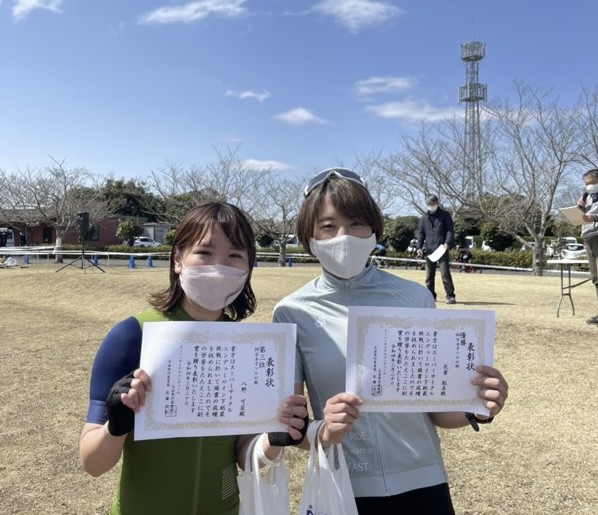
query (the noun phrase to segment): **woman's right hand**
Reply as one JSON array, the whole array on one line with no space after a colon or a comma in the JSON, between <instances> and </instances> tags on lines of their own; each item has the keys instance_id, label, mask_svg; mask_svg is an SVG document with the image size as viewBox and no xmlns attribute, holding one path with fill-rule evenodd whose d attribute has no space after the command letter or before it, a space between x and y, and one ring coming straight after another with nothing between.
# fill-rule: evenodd
<instances>
[{"instance_id":1,"label":"woman's right hand","mask_svg":"<svg viewBox=\"0 0 598 515\"><path fill-rule=\"evenodd\" d=\"M336 444L341 442L347 432L351 430L354 423L359 418L359 406L363 403L360 398L348 392L344 392L335 395L327 401L324 410L324 426L320 431L320 441L324 446Z\"/></svg>"},{"instance_id":2,"label":"woman's right hand","mask_svg":"<svg viewBox=\"0 0 598 515\"><path fill-rule=\"evenodd\" d=\"M121 436L133 430L134 424L134 413L138 411L144 405L146 394L151 388L151 383L149 375L143 369L137 369L114 383L106 400L106 405L108 420L108 432L114 436Z\"/></svg>"}]
</instances>

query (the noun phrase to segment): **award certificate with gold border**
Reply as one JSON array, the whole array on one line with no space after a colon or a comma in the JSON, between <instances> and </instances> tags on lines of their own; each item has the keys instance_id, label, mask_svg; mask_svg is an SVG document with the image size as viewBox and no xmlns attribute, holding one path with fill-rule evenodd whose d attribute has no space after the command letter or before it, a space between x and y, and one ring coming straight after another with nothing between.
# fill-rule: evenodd
<instances>
[{"instance_id":1,"label":"award certificate with gold border","mask_svg":"<svg viewBox=\"0 0 598 515\"><path fill-rule=\"evenodd\" d=\"M247 434L271 431L286 431L286 427L277 421L278 410L282 400L294 392L294 373L296 328L295 324L211 322L148 322L144 324L140 365L151 377L151 388L146 397L145 404L135 418L135 440L183 437Z\"/></svg>"},{"instance_id":2,"label":"award certificate with gold border","mask_svg":"<svg viewBox=\"0 0 598 515\"><path fill-rule=\"evenodd\" d=\"M419 412L464 411L486 415L490 414L478 396L478 387L471 384L471 380L479 374L474 369L477 364L492 365L495 330L495 315L493 311L473 310L370 307L349 307L346 373L346 390L363 398L362 411L378 412Z\"/></svg>"}]
</instances>

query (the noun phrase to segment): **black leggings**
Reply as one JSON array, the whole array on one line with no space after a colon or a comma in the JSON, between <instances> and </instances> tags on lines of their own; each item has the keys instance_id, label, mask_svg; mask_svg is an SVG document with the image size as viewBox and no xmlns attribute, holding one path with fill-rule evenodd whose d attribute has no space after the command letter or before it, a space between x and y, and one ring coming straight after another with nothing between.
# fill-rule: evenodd
<instances>
[{"instance_id":1,"label":"black leggings","mask_svg":"<svg viewBox=\"0 0 598 515\"><path fill-rule=\"evenodd\" d=\"M448 483L444 483L435 486L414 490L393 496L379 497L356 497L356 504L360 515L455 515L451 499Z\"/></svg>"}]
</instances>

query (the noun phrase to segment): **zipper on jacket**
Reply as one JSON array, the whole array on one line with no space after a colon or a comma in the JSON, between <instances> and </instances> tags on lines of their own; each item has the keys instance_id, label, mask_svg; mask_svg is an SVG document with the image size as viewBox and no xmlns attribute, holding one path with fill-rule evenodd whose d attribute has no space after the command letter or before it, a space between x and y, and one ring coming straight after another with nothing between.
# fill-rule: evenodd
<instances>
[{"instance_id":1,"label":"zipper on jacket","mask_svg":"<svg viewBox=\"0 0 598 515\"><path fill-rule=\"evenodd\" d=\"M383 482L385 495L387 496L389 495L385 472L387 467L383 461L383 454L378 443L379 439L378 429L377 431L378 424L372 424L372 421L370 417L369 423L372 429L372 434L374 437L373 446L376 450L380 464L381 475Z\"/></svg>"}]
</instances>

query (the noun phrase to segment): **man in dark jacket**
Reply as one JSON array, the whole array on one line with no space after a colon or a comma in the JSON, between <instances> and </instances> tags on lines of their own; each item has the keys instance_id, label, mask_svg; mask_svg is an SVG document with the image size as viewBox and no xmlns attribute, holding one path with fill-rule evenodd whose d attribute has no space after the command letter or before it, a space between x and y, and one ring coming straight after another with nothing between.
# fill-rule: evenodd
<instances>
[{"instance_id":1,"label":"man in dark jacket","mask_svg":"<svg viewBox=\"0 0 598 515\"><path fill-rule=\"evenodd\" d=\"M427 211L420 220L419 225L417 249L417 255L422 257L424 248L426 252L426 285L436 300L435 283L435 275L437 266L439 266L445 292L447 304L456 304L454 287L449 266L449 249L453 247L454 233L454 227L452 218L449 212L439 207L438 196L429 194L426 198ZM443 245L445 251L437 261L430 260L430 256Z\"/></svg>"}]
</instances>

